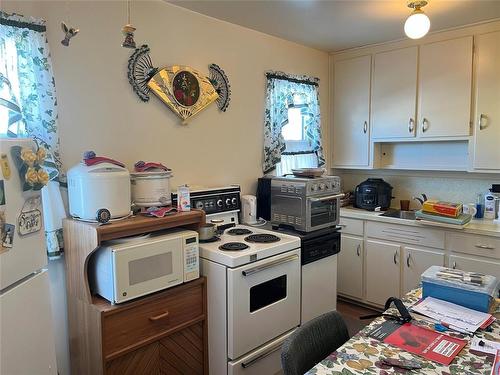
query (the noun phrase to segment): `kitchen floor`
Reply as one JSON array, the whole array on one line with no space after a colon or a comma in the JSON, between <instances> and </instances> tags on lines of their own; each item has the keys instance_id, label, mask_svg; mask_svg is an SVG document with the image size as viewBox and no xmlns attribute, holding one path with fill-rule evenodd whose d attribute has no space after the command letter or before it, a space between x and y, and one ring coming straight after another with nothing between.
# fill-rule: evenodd
<instances>
[{"instance_id":1,"label":"kitchen floor","mask_svg":"<svg viewBox=\"0 0 500 375\"><path fill-rule=\"evenodd\" d=\"M368 325L374 320L372 319L364 320L360 320L359 317L376 313L379 311L363 307L347 301L338 299L337 302L337 311L341 314L345 321L348 328L349 333L351 337Z\"/></svg>"}]
</instances>

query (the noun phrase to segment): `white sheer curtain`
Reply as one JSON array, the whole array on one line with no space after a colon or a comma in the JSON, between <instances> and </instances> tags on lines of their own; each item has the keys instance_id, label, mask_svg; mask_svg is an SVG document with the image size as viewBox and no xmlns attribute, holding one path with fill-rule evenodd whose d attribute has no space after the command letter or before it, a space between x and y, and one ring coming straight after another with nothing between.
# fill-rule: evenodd
<instances>
[{"instance_id":1,"label":"white sheer curtain","mask_svg":"<svg viewBox=\"0 0 500 375\"><path fill-rule=\"evenodd\" d=\"M276 166L276 175L279 176L292 173L292 169L305 168L313 168L318 166L318 158L315 152L311 152L295 154L289 154L285 152L281 156L281 161Z\"/></svg>"}]
</instances>

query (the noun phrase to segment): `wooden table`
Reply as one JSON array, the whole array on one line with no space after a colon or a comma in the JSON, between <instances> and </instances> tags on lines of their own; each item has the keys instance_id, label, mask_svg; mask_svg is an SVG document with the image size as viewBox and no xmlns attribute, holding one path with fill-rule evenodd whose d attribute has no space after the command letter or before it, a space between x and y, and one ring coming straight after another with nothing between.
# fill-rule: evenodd
<instances>
[{"instance_id":1,"label":"wooden table","mask_svg":"<svg viewBox=\"0 0 500 375\"><path fill-rule=\"evenodd\" d=\"M353 337L345 344L307 372L307 375L327 375L378 374L382 375L393 374L427 374L446 375L450 374L479 375L489 375L492 368L493 356L469 350L469 344L462 350L448 367L422 358L398 348L366 336L375 326L383 322L384 318L379 317ZM422 363L423 369L411 371L392 367L382 364L380 360L384 358L414 359ZM498 303L494 314L497 320L491 325L493 332L478 331L475 336L490 340L500 342L500 307ZM404 301L407 306L417 302L421 295L421 289L416 289L406 295ZM429 323L429 328L433 327Z\"/></svg>"}]
</instances>

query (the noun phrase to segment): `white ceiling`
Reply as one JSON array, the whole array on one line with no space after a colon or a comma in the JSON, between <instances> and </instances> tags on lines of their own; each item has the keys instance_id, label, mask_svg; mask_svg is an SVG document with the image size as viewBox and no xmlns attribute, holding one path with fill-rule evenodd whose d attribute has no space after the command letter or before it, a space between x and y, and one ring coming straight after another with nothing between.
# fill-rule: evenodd
<instances>
[{"instance_id":1,"label":"white ceiling","mask_svg":"<svg viewBox=\"0 0 500 375\"><path fill-rule=\"evenodd\" d=\"M216 18L319 49L329 51L334 51L376 43L404 38L403 25L411 10L406 6L406 0L370 0L221 0L194 1L190 0L168 0L177 5ZM431 20L431 32L500 17L500 0L430 0L424 10Z\"/></svg>"}]
</instances>

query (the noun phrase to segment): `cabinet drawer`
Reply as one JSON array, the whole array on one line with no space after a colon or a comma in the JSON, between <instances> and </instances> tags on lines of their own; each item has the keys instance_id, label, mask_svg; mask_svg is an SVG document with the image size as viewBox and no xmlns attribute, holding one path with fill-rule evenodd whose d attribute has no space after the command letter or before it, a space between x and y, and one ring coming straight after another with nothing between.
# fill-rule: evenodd
<instances>
[{"instance_id":1,"label":"cabinet drawer","mask_svg":"<svg viewBox=\"0 0 500 375\"><path fill-rule=\"evenodd\" d=\"M364 232L363 224L363 220L352 219L348 218L341 217L340 220L339 226L341 227L341 232L343 233L355 235L363 236Z\"/></svg>"},{"instance_id":2,"label":"cabinet drawer","mask_svg":"<svg viewBox=\"0 0 500 375\"><path fill-rule=\"evenodd\" d=\"M500 259L500 238L479 235L460 233L447 232L447 249L451 250L451 251L487 257L491 258Z\"/></svg>"},{"instance_id":3,"label":"cabinet drawer","mask_svg":"<svg viewBox=\"0 0 500 375\"><path fill-rule=\"evenodd\" d=\"M444 249L445 243L444 241L445 237L444 231L405 225L398 225L374 222L367 222L366 227L366 232L368 237L383 239L396 242L408 243L437 248Z\"/></svg>"},{"instance_id":4,"label":"cabinet drawer","mask_svg":"<svg viewBox=\"0 0 500 375\"><path fill-rule=\"evenodd\" d=\"M134 305L128 309L121 309L116 312L111 312L103 317L102 329L103 341L103 352L105 359L119 354L123 351L157 339L179 326L194 319L202 317L203 313L203 288L201 284L188 289L183 289L182 293L169 293L145 298L144 303Z\"/></svg>"}]
</instances>

